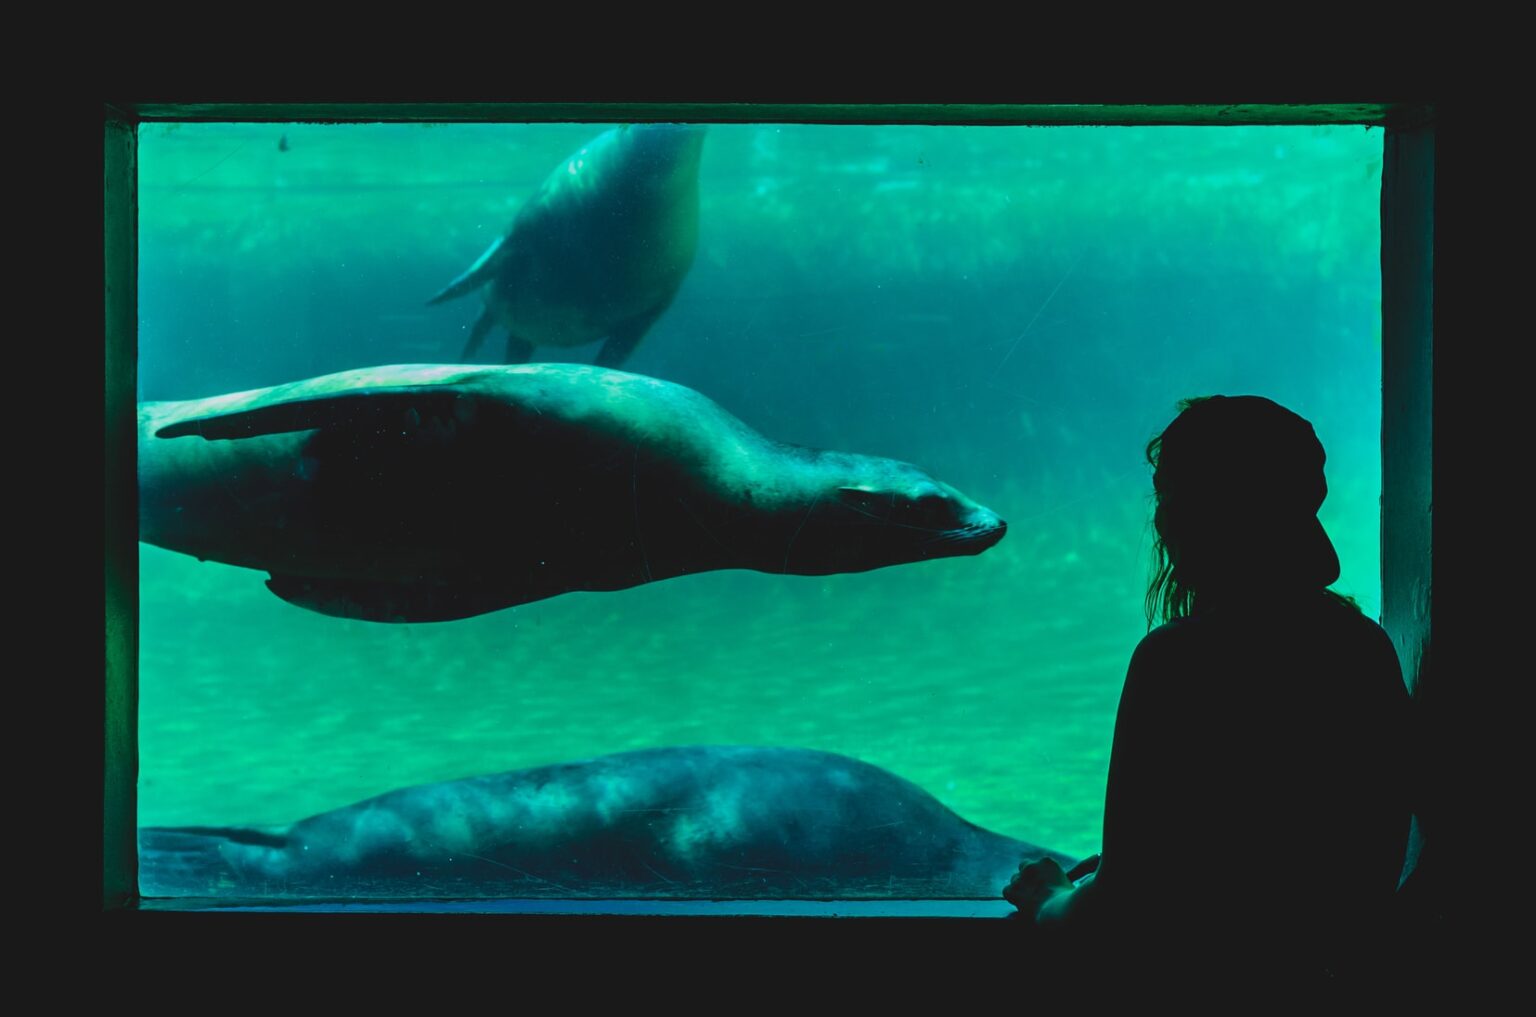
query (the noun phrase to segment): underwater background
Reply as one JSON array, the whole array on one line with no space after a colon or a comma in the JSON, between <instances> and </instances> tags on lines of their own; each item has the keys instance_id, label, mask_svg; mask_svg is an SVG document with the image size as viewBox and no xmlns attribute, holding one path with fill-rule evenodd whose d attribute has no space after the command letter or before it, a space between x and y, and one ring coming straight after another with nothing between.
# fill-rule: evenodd
<instances>
[{"instance_id":1,"label":"underwater background","mask_svg":"<svg viewBox=\"0 0 1536 1017\"><path fill-rule=\"evenodd\" d=\"M1329 494L1320 514L1344 565L1337 588L1379 615L1380 367L1379 205L1382 132L1358 127L1055 128L716 125L703 145L699 255L678 296L623 368L695 387L771 439L908 460L1002 515L1009 533L986 553L824 578L716 571L609 593L574 593L458 622L394 626L322 616L279 601L254 573L141 544L139 825L280 825L395 788L645 747L709 743L790 746L846 753L912 780L975 824L1076 856L1097 851L1115 709L1129 654L1148 627L1142 611L1151 546L1148 441L1175 415L1179 398L1215 393L1267 395L1311 420L1327 451ZM194 399L377 364L455 362L481 305L478 295L429 309L424 302L483 253L551 169L604 128L600 125L144 125L139 128L139 399ZM537 349L535 359L590 362L599 346ZM493 363L503 348L498 330L477 359Z\"/></svg>"}]
</instances>

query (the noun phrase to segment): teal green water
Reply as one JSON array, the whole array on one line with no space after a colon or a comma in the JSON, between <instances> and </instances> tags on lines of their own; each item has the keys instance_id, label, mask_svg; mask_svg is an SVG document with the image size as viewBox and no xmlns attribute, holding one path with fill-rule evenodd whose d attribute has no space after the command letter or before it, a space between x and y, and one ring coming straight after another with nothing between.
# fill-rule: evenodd
<instances>
[{"instance_id":1,"label":"teal green water","mask_svg":"<svg viewBox=\"0 0 1536 1017\"><path fill-rule=\"evenodd\" d=\"M705 743L789 745L848 753L912 779L978 825L1078 855L1096 849L1115 706L1127 658L1143 632L1150 484L1141 451L1186 395L1267 394L1312 420L1328 452L1330 494L1321 514L1345 564L1339 588L1377 614L1380 382L1378 209L1382 135L1359 128L885 128L716 126L704 146L700 254L686 285L625 368L691 385L776 440L905 458L1008 519L1009 535L985 554L829 578L714 572L613 593L572 594L461 622L382 626L313 615L272 597L258 574L141 545L140 824L279 824L400 786L654 746ZM422 306L501 232L546 171L601 128L589 125L491 126L146 125L140 132L140 397L188 399L372 364L455 361L479 301ZM595 349L539 352L547 358L589 360Z\"/></svg>"}]
</instances>

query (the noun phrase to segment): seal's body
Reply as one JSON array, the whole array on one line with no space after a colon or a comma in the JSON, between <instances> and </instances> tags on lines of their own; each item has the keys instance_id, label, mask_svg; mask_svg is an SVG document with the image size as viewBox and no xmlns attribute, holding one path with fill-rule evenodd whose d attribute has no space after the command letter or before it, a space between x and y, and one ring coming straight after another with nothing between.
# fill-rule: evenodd
<instances>
[{"instance_id":1,"label":"seal's body","mask_svg":"<svg viewBox=\"0 0 1536 1017\"><path fill-rule=\"evenodd\" d=\"M397 790L278 829L141 828L140 881L148 896L279 895L377 896L995 897L1022 862L1048 856L1067 866L1067 856L982 829L964 820L921 788L885 770L845 756L802 749L704 746L660 748Z\"/></svg>"},{"instance_id":2,"label":"seal's body","mask_svg":"<svg viewBox=\"0 0 1536 1017\"><path fill-rule=\"evenodd\" d=\"M428 302L433 305L484 288L485 310L473 327L462 358L470 358L491 329L498 325L508 331L506 363L527 362L536 346L574 347L607 338L595 361L600 366L619 367L674 298L694 260L698 234L698 174L705 127L676 124L625 125L603 133L556 167L518 214L509 232L495 242L471 268Z\"/></svg>"},{"instance_id":3,"label":"seal's body","mask_svg":"<svg viewBox=\"0 0 1536 1017\"><path fill-rule=\"evenodd\" d=\"M939 557L979 553L1002 538L1006 526L994 513L910 465L879 457L802 448L770 441L693 389L643 376L582 365L537 364L503 367L411 365L355 370L277 387L200 400L141 404L139 412L140 539L217 562L270 571L269 587L281 598L321 613L379 621L440 621L479 614L571 591L616 590L687 573L734 568L801 574L852 572Z\"/></svg>"}]
</instances>

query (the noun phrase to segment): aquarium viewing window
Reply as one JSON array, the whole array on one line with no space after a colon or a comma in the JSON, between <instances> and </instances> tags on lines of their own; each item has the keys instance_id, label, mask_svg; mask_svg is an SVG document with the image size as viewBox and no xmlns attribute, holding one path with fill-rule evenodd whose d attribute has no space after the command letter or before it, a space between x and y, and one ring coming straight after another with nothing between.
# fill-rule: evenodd
<instances>
[{"instance_id":1,"label":"aquarium viewing window","mask_svg":"<svg viewBox=\"0 0 1536 1017\"><path fill-rule=\"evenodd\" d=\"M941 106L112 104L106 121L107 562L103 896L105 907L1005 916L998 892L1019 858L1051 854L1068 864L1097 850L1114 709L1131 651L1144 632L1151 506L1145 446L1189 395L1261 393L1308 417L1326 448L1329 494L1320 514L1344 565L1337 585L1391 633L1412 687L1429 633L1430 345L1433 123L1423 106Z\"/></svg>"}]
</instances>

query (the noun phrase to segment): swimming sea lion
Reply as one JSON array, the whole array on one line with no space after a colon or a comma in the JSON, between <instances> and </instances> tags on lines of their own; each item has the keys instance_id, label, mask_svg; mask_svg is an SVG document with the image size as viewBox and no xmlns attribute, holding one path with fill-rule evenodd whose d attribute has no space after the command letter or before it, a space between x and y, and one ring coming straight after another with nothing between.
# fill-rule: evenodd
<instances>
[{"instance_id":1,"label":"swimming sea lion","mask_svg":"<svg viewBox=\"0 0 1536 1017\"><path fill-rule=\"evenodd\" d=\"M616 127L598 136L552 171L532 198L519 211L509 232L493 244L468 271L427 302L435 305L485 286L485 310L473 326L461 359L469 359L496 323L508 330L506 363L526 363L536 345L574 347L608 337L594 362L600 366L619 367L674 298L694 259L698 232L698 169L706 128L693 124L639 124Z\"/></svg>"},{"instance_id":2,"label":"swimming sea lion","mask_svg":"<svg viewBox=\"0 0 1536 1017\"><path fill-rule=\"evenodd\" d=\"M909 464L878 457L797 447L767 439L696 391L657 379L584 365L540 364L509 367L399 366L354 370L291 384L200 400L140 404L139 413L140 538L157 546L272 574L267 586L285 600L321 613L379 621L439 621L467 617L576 590L615 590L694 572L735 568L808 575L855 572L926 559L979 553L1002 539L1007 526L996 514Z\"/></svg>"},{"instance_id":3,"label":"swimming sea lion","mask_svg":"<svg viewBox=\"0 0 1536 1017\"><path fill-rule=\"evenodd\" d=\"M363 897L599 896L696 897L996 897L1022 862L1051 856L1065 868L1072 860L1062 854L991 832L967 822L921 788L883 769L845 756L803 749L707 746L652 749L397 790L281 828L141 828L140 885L145 896L312 895Z\"/></svg>"}]
</instances>

